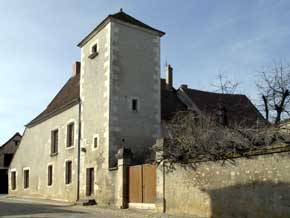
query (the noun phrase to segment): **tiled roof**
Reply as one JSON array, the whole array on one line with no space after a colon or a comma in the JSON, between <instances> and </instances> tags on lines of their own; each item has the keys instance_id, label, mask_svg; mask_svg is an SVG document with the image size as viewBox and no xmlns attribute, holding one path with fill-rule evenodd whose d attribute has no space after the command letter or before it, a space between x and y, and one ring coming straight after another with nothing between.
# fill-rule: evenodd
<instances>
[{"instance_id":1,"label":"tiled roof","mask_svg":"<svg viewBox=\"0 0 290 218\"><path fill-rule=\"evenodd\" d=\"M161 79L161 119L164 120L170 120L177 112L182 111L186 111L187 109L187 107L181 102L177 96L177 91L173 88L169 90L167 89L165 79Z\"/></svg>"},{"instance_id":2,"label":"tiled roof","mask_svg":"<svg viewBox=\"0 0 290 218\"><path fill-rule=\"evenodd\" d=\"M82 40L78 45L80 47L81 47L90 39L103 28L105 27L107 23L111 21L112 19L116 19L121 21L127 23L147 29L155 32L159 34L159 36L163 36L165 33L146 24L138 20L122 11L119 12L108 16L106 17L99 25Z\"/></svg>"},{"instance_id":3,"label":"tiled roof","mask_svg":"<svg viewBox=\"0 0 290 218\"><path fill-rule=\"evenodd\" d=\"M79 101L79 95L80 85L79 87L80 74L77 74L77 75L70 78L49 104L46 109L30 122L25 126L29 127L37 124L65 110L78 103Z\"/></svg>"},{"instance_id":4,"label":"tiled roof","mask_svg":"<svg viewBox=\"0 0 290 218\"><path fill-rule=\"evenodd\" d=\"M108 15L110 16L121 21L132 24L136 26L137 26L154 31L160 33L162 35L166 34L165 33L146 24L125 13L122 11L117 13L116 13L112 15Z\"/></svg>"},{"instance_id":5,"label":"tiled roof","mask_svg":"<svg viewBox=\"0 0 290 218\"><path fill-rule=\"evenodd\" d=\"M188 89L183 89L185 92L191 99L201 111L211 115L216 115L218 109L218 105L221 104L225 107L228 120L229 123L242 123L248 125L255 125L258 119L261 122L266 122L264 118L261 114L248 98L244 95L236 94L226 94L216 93L192 89L186 88Z\"/></svg>"},{"instance_id":6,"label":"tiled roof","mask_svg":"<svg viewBox=\"0 0 290 218\"><path fill-rule=\"evenodd\" d=\"M21 140L22 137L20 133L16 132L18 133L16 133L8 140L2 145L1 144L0 149L2 149L12 141L15 139Z\"/></svg>"},{"instance_id":7,"label":"tiled roof","mask_svg":"<svg viewBox=\"0 0 290 218\"><path fill-rule=\"evenodd\" d=\"M196 90L187 88L183 90L191 99L200 110L206 114L212 115L216 115L218 106L221 102L226 109L229 123L238 122L243 122L249 125L254 125L258 119L263 123L265 120L261 114L245 95L222 94ZM45 110L41 113L29 123L26 125L29 127L37 124L65 110L78 103L80 98L79 93L80 88L79 84L80 74L70 78L67 82L50 103ZM167 89L165 79L161 79L161 120L170 120L176 112L187 110L187 106L178 98L176 89Z\"/></svg>"}]
</instances>

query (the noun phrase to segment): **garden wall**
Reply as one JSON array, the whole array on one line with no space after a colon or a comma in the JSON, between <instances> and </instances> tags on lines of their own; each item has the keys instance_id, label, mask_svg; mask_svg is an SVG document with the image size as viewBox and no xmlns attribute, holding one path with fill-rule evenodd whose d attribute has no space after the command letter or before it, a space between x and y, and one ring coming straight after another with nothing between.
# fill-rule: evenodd
<instances>
[{"instance_id":1,"label":"garden wall","mask_svg":"<svg viewBox=\"0 0 290 218\"><path fill-rule=\"evenodd\" d=\"M156 205L158 210L173 213L192 214L201 217L226 218L228 217L255 218L277 218L290 218L290 152L277 153L265 155L253 156L249 158L237 158L233 163L229 162L206 162L198 163L195 169L188 166L175 165L173 169L169 170L160 164L157 171L157 200Z\"/></svg>"}]
</instances>

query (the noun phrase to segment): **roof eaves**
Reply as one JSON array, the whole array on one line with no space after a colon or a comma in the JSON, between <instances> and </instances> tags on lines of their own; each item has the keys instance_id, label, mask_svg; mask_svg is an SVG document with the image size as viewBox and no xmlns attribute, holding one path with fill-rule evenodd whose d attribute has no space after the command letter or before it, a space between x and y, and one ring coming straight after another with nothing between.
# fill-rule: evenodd
<instances>
[{"instance_id":1,"label":"roof eaves","mask_svg":"<svg viewBox=\"0 0 290 218\"><path fill-rule=\"evenodd\" d=\"M74 106L80 103L80 99L78 98L76 98L74 99L68 103L53 111L42 117L38 119L33 120L24 126L29 128L35 126L41 123L47 120L52 117L57 115Z\"/></svg>"},{"instance_id":2,"label":"roof eaves","mask_svg":"<svg viewBox=\"0 0 290 218\"><path fill-rule=\"evenodd\" d=\"M99 32L111 21L112 17L112 15L107 16L97 27L96 27L82 40L81 41L81 42L77 44L78 47L82 47L84 45Z\"/></svg>"},{"instance_id":3,"label":"roof eaves","mask_svg":"<svg viewBox=\"0 0 290 218\"><path fill-rule=\"evenodd\" d=\"M0 149L6 146L14 137L18 136L22 137L20 133L18 132L16 132L10 139L9 137L9 141L8 139L4 144L0 146Z\"/></svg>"}]
</instances>

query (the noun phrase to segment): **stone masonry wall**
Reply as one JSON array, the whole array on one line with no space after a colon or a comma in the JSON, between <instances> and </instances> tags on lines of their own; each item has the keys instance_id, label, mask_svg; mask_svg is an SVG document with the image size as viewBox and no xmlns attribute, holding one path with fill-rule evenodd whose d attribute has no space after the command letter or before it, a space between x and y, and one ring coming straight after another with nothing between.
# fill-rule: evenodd
<instances>
[{"instance_id":1,"label":"stone masonry wall","mask_svg":"<svg viewBox=\"0 0 290 218\"><path fill-rule=\"evenodd\" d=\"M290 212L290 152L256 156L249 158L237 158L234 163L226 162L205 162L197 164L196 169L183 167L176 165L174 170L169 171L160 166L157 172L157 191L158 195L157 208L163 209L162 205L165 201L165 211L171 213L182 213L191 214L202 217L225 218L229 217L258 218L289 218Z\"/></svg>"}]
</instances>

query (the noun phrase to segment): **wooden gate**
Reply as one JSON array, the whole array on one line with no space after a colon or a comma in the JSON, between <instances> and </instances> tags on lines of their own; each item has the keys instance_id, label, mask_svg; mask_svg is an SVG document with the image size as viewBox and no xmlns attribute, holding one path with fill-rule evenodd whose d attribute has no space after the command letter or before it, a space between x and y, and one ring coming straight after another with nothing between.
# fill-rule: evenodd
<instances>
[{"instance_id":1,"label":"wooden gate","mask_svg":"<svg viewBox=\"0 0 290 218\"><path fill-rule=\"evenodd\" d=\"M128 170L128 197L129 203L154 203L156 198L156 165L149 164L146 164L142 165L130 166Z\"/></svg>"}]
</instances>

